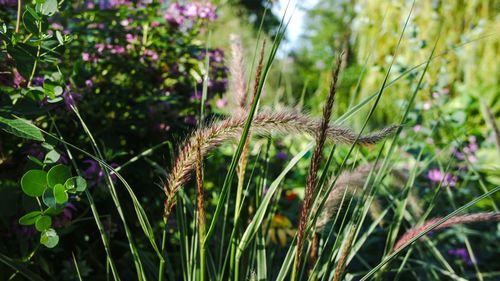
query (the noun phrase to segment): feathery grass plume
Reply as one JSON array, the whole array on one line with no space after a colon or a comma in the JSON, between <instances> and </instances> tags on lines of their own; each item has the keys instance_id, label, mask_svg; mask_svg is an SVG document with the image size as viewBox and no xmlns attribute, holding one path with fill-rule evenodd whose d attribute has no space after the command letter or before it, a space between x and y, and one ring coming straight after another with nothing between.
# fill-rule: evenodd
<instances>
[{"instance_id":1,"label":"feathery grass plume","mask_svg":"<svg viewBox=\"0 0 500 281\"><path fill-rule=\"evenodd\" d=\"M206 252L204 243L206 231L206 219L204 203L203 177L203 160L201 152L201 148L202 140L198 137L197 141L196 150L196 175L197 197L198 223L199 240L200 254L200 280L205 280L205 268Z\"/></svg>"},{"instance_id":2,"label":"feathery grass plume","mask_svg":"<svg viewBox=\"0 0 500 281\"><path fill-rule=\"evenodd\" d=\"M484 222L500 221L500 212L483 212L481 213L470 214L466 214L459 216L453 217L435 228L434 230L442 229L458 224L466 224ZM424 231L429 227L443 218L437 217L426 221L422 226L413 228L409 230L398 240L393 249L393 252L397 250L402 246L420 233Z\"/></svg>"},{"instance_id":3,"label":"feathery grass plume","mask_svg":"<svg viewBox=\"0 0 500 281\"><path fill-rule=\"evenodd\" d=\"M245 113L221 121L215 122L208 126L196 130L192 135L184 144L179 151L164 188L166 196L164 216L168 217L175 201L175 195L181 186L189 180L191 171L195 168L196 158L196 154L195 150L198 138L203 141L200 147L202 156L203 157L209 152L228 140L235 140L239 139L247 117ZM252 125L252 133L257 135L278 134L286 135L295 134L305 134L314 135L316 130L321 125L319 121L307 115L288 110L282 110L278 111L263 111L255 116ZM352 144L356 141L357 135L350 129L334 125L329 125L326 130L327 139L336 143ZM393 133L397 128L397 126L389 126L383 130L363 136L358 139L357 143L362 145L375 143Z\"/></svg>"},{"instance_id":4,"label":"feathery grass plume","mask_svg":"<svg viewBox=\"0 0 500 281\"><path fill-rule=\"evenodd\" d=\"M230 81L230 89L235 93L232 95L234 103L238 109L246 109L248 104L247 103L247 98L245 80L244 61L242 44L240 38L235 34L230 34L230 41L231 53L232 57L230 61L229 68L231 78Z\"/></svg>"},{"instance_id":5,"label":"feathery grass plume","mask_svg":"<svg viewBox=\"0 0 500 281\"><path fill-rule=\"evenodd\" d=\"M328 197L324 207L316 223L316 229L320 233L330 220L338 210L345 193L347 198L350 197L358 188L363 188L369 174L372 169L378 169L380 165L375 166L370 163L368 164L364 164L357 167L351 171L344 171L338 178Z\"/></svg>"},{"instance_id":6,"label":"feathery grass plume","mask_svg":"<svg viewBox=\"0 0 500 281\"><path fill-rule=\"evenodd\" d=\"M323 108L323 114L321 122L315 133L316 142L316 146L313 153L306 182L304 198L301 206L297 234L297 250L295 255L294 266L292 276L292 280L296 280L297 275L299 271L302 257L302 251L305 240L306 229L309 213L312 206L314 190L317 182L317 175L322 158L322 154L324 145L328 136L328 130L333 108L340 68L342 63L342 52L337 58L336 65L332 73L330 89L326 104Z\"/></svg>"},{"instance_id":7,"label":"feathery grass plume","mask_svg":"<svg viewBox=\"0 0 500 281\"><path fill-rule=\"evenodd\" d=\"M372 163L368 163L360 165L351 171L343 171L337 180L328 197L324 207L315 225L317 232L322 232L331 219L338 211L345 193L345 201L356 193L357 190L363 188L371 171L377 172L381 166L381 162L376 165ZM408 179L407 171L403 169L394 169L389 172L394 178L398 186L404 186ZM414 194L409 194L409 201L410 209L416 217L421 216L422 212L418 197ZM370 215L374 218L378 218L377 214L380 214L381 206L378 200L374 200L369 207L370 211Z\"/></svg>"},{"instance_id":8,"label":"feathery grass plume","mask_svg":"<svg viewBox=\"0 0 500 281\"><path fill-rule=\"evenodd\" d=\"M336 267L333 279L333 281L340 281L344 271L346 263L352 244L356 231L356 226L352 225L350 229L347 239L345 243L340 257Z\"/></svg>"}]
</instances>

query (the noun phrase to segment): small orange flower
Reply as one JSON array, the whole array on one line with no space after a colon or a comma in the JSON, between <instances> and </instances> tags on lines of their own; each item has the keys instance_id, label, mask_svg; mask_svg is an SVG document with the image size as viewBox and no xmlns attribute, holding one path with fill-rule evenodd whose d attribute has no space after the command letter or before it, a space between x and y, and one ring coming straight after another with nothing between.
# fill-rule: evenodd
<instances>
[{"instance_id":1,"label":"small orange flower","mask_svg":"<svg viewBox=\"0 0 500 281\"><path fill-rule=\"evenodd\" d=\"M296 193L292 191L286 191L285 194L285 199L288 201L294 201L298 197L297 193Z\"/></svg>"}]
</instances>

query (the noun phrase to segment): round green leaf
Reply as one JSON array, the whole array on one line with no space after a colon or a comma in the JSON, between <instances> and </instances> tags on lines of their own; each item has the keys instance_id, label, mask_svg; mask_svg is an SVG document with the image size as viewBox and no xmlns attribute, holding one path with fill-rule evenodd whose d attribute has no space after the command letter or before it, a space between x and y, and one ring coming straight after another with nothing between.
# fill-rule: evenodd
<instances>
[{"instance_id":1,"label":"round green leaf","mask_svg":"<svg viewBox=\"0 0 500 281\"><path fill-rule=\"evenodd\" d=\"M82 192L87 188L87 184L85 179L83 177L79 176L75 177L73 177L68 179L65 183L66 190L69 192L73 193L78 192Z\"/></svg>"},{"instance_id":2,"label":"round green leaf","mask_svg":"<svg viewBox=\"0 0 500 281\"><path fill-rule=\"evenodd\" d=\"M57 184L54 186L54 190L53 190L56 203L61 204L65 203L68 199L68 195L66 192L65 187L61 184Z\"/></svg>"},{"instance_id":3,"label":"round green leaf","mask_svg":"<svg viewBox=\"0 0 500 281\"><path fill-rule=\"evenodd\" d=\"M39 11L44 15L50 16L57 12L58 12L58 1L56 0L45 0L42 4L38 4L37 7Z\"/></svg>"},{"instance_id":4,"label":"round green leaf","mask_svg":"<svg viewBox=\"0 0 500 281\"><path fill-rule=\"evenodd\" d=\"M48 171L47 176L47 182L48 186L52 188L57 184L64 184L69 177L71 177L71 172L70 170L67 166L60 164L53 167Z\"/></svg>"},{"instance_id":5,"label":"round green leaf","mask_svg":"<svg viewBox=\"0 0 500 281\"><path fill-rule=\"evenodd\" d=\"M45 205L52 208L56 208L57 204L54 194L53 189L49 188L47 188L43 194L42 199Z\"/></svg>"},{"instance_id":6,"label":"round green leaf","mask_svg":"<svg viewBox=\"0 0 500 281\"><path fill-rule=\"evenodd\" d=\"M46 188L46 183L47 173L42 170L30 170L25 173L21 179L21 185L23 192L29 196L33 197L37 197L42 195Z\"/></svg>"},{"instance_id":7,"label":"round green leaf","mask_svg":"<svg viewBox=\"0 0 500 281\"><path fill-rule=\"evenodd\" d=\"M19 224L24 225L30 225L34 224L41 215L41 212L39 211L34 211L27 214L26 214L19 219Z\"/></svg>"},{"instance_id":8,"label":"round green leaf","mask_svg":"<svg viewBox=\"0 0 500 281\"><path fill-rule=\"evenodd\" d=\"M48 164L52 164L57 162L59 160L60 156L60 155L57 151L53 150L52 150L46 154L44 161L44 163Z\"/></svg>"},{"instance_id":9,"label":"round green leaf","mask_svg":"<svg viewBox=\"0 0 500 281\"><path fill-rule=\"evenodd\" d=\"M59 237L57 233L54 229L50 228L43 231L40 238L40 243L44 245L49 248L53 248L54 247L58 244L59 240Z\"/></svg>"},{"instance_id":10,"label":"round green leaf","mask_svg":"<svg viewBox=\"0 0 500 281\"><path fill-rule=\"evenodd\" d=\"M51 224L52 224L52 220L50 216L41 216L36 220L35 227L38 231L43 231L50 228Z\"/></svg>"}]
</instances>

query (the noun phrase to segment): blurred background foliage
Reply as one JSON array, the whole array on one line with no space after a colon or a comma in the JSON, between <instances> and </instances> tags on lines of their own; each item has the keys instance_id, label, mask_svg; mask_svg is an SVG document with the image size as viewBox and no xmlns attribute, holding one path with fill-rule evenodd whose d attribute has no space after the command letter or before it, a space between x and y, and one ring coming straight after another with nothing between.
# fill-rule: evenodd
<instances>
[{"instance_id":1,"label":"blurred background foliage","mask_svg":"<svg viewBox=\"0 0 500 281\"><path fill-rule=\"evenodd\" d=\"M446 88L455 99L446 106L472 113L466 116L472 126L485 126L486 109L480 105L482 101L492 110L497 118L500 114L500 67L497 62L500 49L500 37L498 33L500 26L500 3L494 0L476 1L450 1L424 0L417 3L408 25L408 31L402 41L389 81L396 78L405 71L426 61L436 40L440 38L434 58L426 74L422 88L417 98L421 101L430 100L433 92ZM413 1L337 0L335 1L321 1L306 13L307 27L303 37L303 44L293 54L297 67L297 75L306 79L295 79L298 88L304 85L304 81L309 81L307 91L311 99L311 104L315 104L325 96L327 85L325 81L333 58L339 50L345 50L347 64L344 76L343 91L338 97L338 108L341 113L349 106L356 103L379 90L391 58L389 50L394 50L399 38L399 31L408 14ZM375 122L380 123L395 122L393 111L400 109L395 101L413 92L414 78L418 76L418 72L414 72L387 89L375 117ZM312 95L319 91L320 95Z\"/></svg>"}]
</instances>

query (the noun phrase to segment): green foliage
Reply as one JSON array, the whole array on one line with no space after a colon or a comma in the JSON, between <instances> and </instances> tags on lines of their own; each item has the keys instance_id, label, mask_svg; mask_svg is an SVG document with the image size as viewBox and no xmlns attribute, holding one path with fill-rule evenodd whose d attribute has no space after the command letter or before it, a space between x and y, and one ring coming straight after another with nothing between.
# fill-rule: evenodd
<instances>
[{"instance_id":1,"label":"green foliage","mask_svg":"<svg viewBox=\"0 0 500 281\"><path fill-rule=\"evenodd\" d=\"M54 166L48 171L47 176L47 183L48 187L53 188L58 184L62 186L71 176L71 172L69 168L64 165L60 164L55 166Z\"/></svg>"},{"instance_id":2,"label":"green foliage","mask_svg":"<svg viewBox=\"0 0 500 281\"><path fill-rule=\"evenodd\" d=\"M38 141L44 141L41 131L35 126L31 124L29 124L27 120L21 119L7 119L0 116L0 124L2 129L10 133L19 137L30 139Z\"/></svg>"},{"instance_id":3,"label":"green foliage","mask_svg":"<svg viewBox=\"0 0 500 281\"><path fill-rule=\"evenodd\" d=\"M47 187L47 173L42 170L31 170L26 172L21 179L21 186L25 194L32 197L37 197L43 194Z\"/></svg>"},{"instance_id":4,"label":"green foliage","mask_svg":"<svg viewBox=\"0 0 500 281\"><path fill-rule=\"evenodd\" d=\"M43 231L40 238L40 243L44 245L48 248L54 248L59 242L59 237L57 233L54 229L50 228L44 230Z\"/></svg>"},{"instance_id":5,"label":"green foliage","mask_svg":"<svg viewBox=\"0 0 500 281\"><path fill-rule=\"evenodd\" d=\"M19 219L19 223L22 225L30 225L35 224L36 220L42 216L40 211L34 211L27 214L26 214Z\"/></svg>"}]
</instances>

